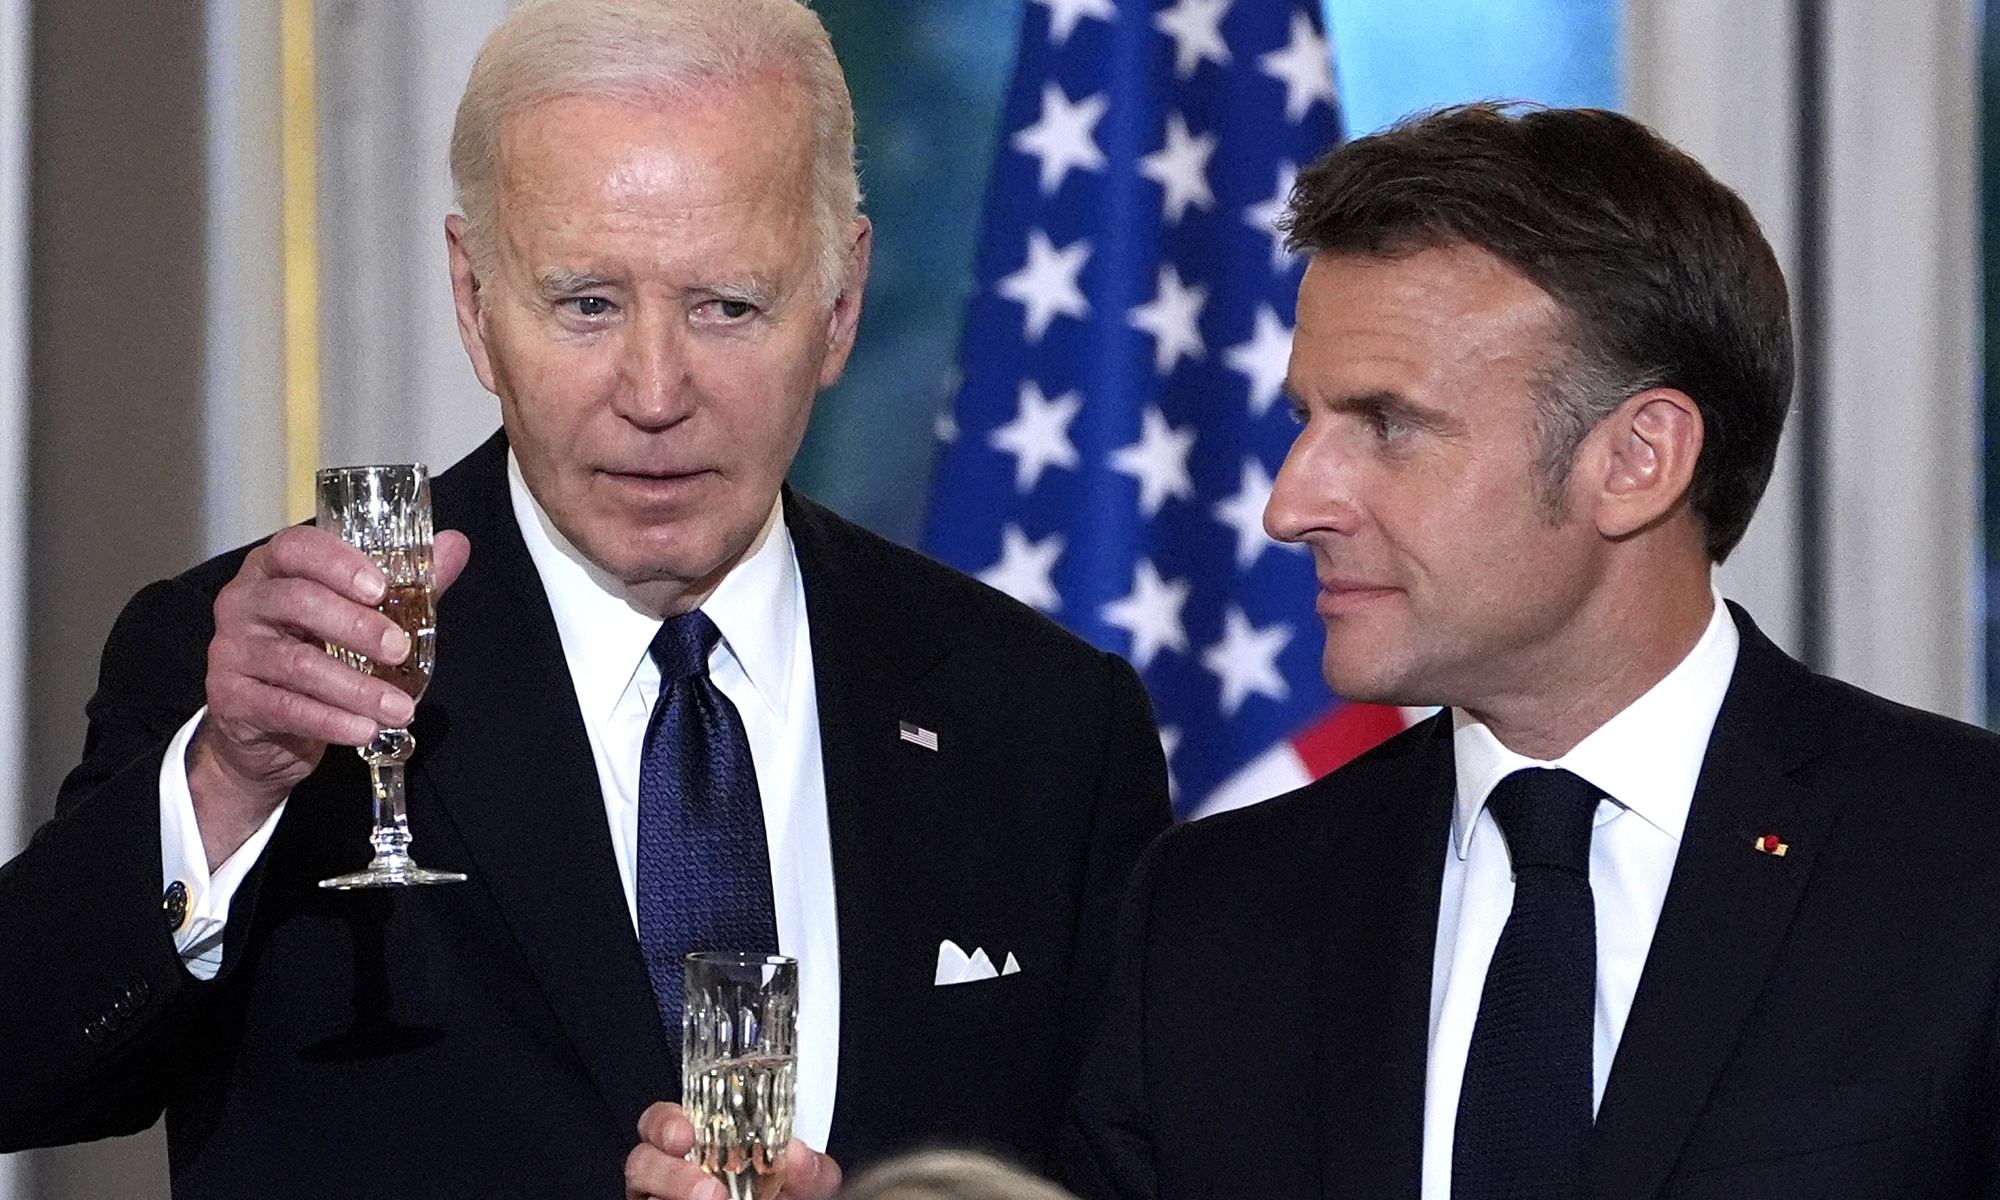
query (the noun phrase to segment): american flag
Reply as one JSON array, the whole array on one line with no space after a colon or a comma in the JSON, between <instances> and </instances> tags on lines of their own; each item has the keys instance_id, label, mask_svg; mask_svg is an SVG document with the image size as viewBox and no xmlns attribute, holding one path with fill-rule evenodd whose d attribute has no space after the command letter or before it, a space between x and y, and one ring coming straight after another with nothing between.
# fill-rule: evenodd
<instances>
[{"instance_id":1,"label":"american flag","mask_svg":"<svg viewBox=\"0 0 2000 1200\"><path fill-rule=\"evenodd\" d=\"M1403 725L1399 710L1341 704L1323 684L1311 558L1264 536L1260 515L1296 428L1281 394L1301 264L1272 229L1300 166L1336 143L1340 126L1329 46L1315 0L1029 0L988 198L955 411L939 425L945 444L934 484L924 547L1134 662L1152 693L1180 814L1196 815L1259 800L1307 781Z\"/></svg>"}]
</instances>

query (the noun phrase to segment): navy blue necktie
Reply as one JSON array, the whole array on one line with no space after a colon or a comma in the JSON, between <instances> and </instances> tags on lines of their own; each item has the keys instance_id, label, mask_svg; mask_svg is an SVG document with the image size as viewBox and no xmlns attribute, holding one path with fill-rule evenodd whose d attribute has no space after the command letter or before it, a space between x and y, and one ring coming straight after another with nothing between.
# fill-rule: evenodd
<instances>
[{"instance_id":1,"label":"navy blue necktie","mask_svg":"<svg viewBox=\"0 0 2000 1200\"><path fill-rule=\"evenodd\" d=\"M1487 972L1464 1073L1454 1137L1451 1194L1454 1200L1572 1200L1581 1196L1584 1158L1593 1121L1593 1056L1596 962L1594 907L1589 878L1589 856L1595 810L1603 792L1566 770L1522 769L1498 784L1486 803L1507 843L1515 877L1514 903Z\"/></svg>"},{"instance_id":2,"label":"navy blue necktie","mask_svg":"<svg viewBox=\"0 0 2000 1200\"><path fill-rule=\"evenodd\" d=\"M776 953L778 948L769 860L760 796L745 729L736 707L712 684L706 663L721 634L706 615L697 610L666 620L649 648L661 671L661 688L650 719L640 770L636 890L639 938L662 1021L677 1064L680 1050L684 956L691 951L712 950Z\"/></svg>"}]
</instances>

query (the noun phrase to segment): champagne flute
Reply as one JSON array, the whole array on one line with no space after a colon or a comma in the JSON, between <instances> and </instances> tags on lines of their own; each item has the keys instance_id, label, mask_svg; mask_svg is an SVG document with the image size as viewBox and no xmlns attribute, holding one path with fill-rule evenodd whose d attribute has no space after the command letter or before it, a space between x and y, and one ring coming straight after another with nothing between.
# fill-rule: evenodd
<instances>
[{"instance_id":1,"label":"champagne flute","mask_svg":"<svg viewBox=\"0 0 2000 1200\"><path fill-rule=\"evenodd\" d=\"M419 700L429 681L435 659L433 536L428 477L424 464L334 467L316 473L317 525L369 554L387 578L387 590L378 608L409 635L411 648L403 662L391 666L328 644L328 652L347 665L382 679ZM347 889L465 881L465 874L430 870L417 866L409 855L410 836L405 808L404 766L414 752L415 740L407 729L383 729L357 752L369 765L374 801L373 859L363 870L320 881L321 888Z\"/></svg>"},{"instance_id":2,"label":"champagne flute","mask_svg":"<svg viewBox=\"0 0 2000 1200\"><path fill-rule=\"evenodd\" d=\"M731 1200L751 1200L759 1178L779 1169L792 1134L796 1090L797 960L783 956L735 952L698 952L687 955L684 968L682 1087L684 1107L697 1133L691 1159L723 1184Z\"/></svg>"}]
</instances>

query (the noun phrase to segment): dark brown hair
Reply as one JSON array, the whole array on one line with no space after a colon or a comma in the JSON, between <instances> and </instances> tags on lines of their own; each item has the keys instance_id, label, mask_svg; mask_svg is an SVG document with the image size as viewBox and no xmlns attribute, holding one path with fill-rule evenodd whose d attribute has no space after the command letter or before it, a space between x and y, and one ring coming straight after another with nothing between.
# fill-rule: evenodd
<instances>
[{"instance_id":1,"label":"dark brown hair","mask_svg":"<svg viewBox=\"0 0 2000 1200\"><path fill-rule=\"evenodd\" d=\"M1790 395L1794 363L1786 289L1777 261L1745 203L1687 155L1629 117L1602 110L1540 108L1479 103L1421 114L1334 150L1301 172L1283 223L1294 251L1398 257L1436 246L1470 243L1494 254L1552 296L1564 315L1563 361L1551 364L1544 380L1539 461L1546 497L1558 497L1582 437L1632 395L1653 387L1675 387L1697 402L1705 434L1689 495L1711 559L1720 563L1740 538L1770 477Z\"/></svg>"}]
</instances>

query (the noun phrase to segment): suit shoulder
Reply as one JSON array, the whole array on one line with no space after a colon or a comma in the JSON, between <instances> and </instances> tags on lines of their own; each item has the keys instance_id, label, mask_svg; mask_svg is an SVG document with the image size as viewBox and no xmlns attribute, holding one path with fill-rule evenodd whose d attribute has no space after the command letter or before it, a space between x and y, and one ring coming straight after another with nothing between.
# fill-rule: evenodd
<instances>
[{"instance_id":1,"label":"suit shoulder","mask_svg":"<svg viewBox=\"0 0 2000 1200\"><path fill-rule=\"evenodd\" d=\"M1041 613L997 589L916 550L901 546L837 515L801 494L786 492L786 513L800 557L810 576L837 579L848 595L866 595L884 607L893 606L905 629L949 630L953 638L1054 656L1079 663L1104 660L1111 657Z\"/></svg>"},{"instance_id":2,"label":"suit shoulder","mask_svg":"<svg viewBox=\"0 0 2000 1200\"><path fill-rule=\"evenodd\" d=\"M1830 730L1837 735L1837 744L1847 753L1860 753L1890 761L1941 760L1960 766L2000 772L2000 734L1930 711L1897 702L1837 679L1814 675L1809 686Z\"/></svg>"},{"instance_id":3,"label":"suit shoulder","mask_svg":"<svg viewBox=\"0 0 2000 1200\"><path fill-rule=\"evenodd\" d=\"M1163 838L1162 857L1238 862L1268 859L1283 847L1321 846L1362 822L1375 823L1417 810L1426 800L1440 770L1449 771L1449 721L1439 716L1412 726L1314 782L1262 802L1180 825Z\"/></svg>"}]
</instances>

